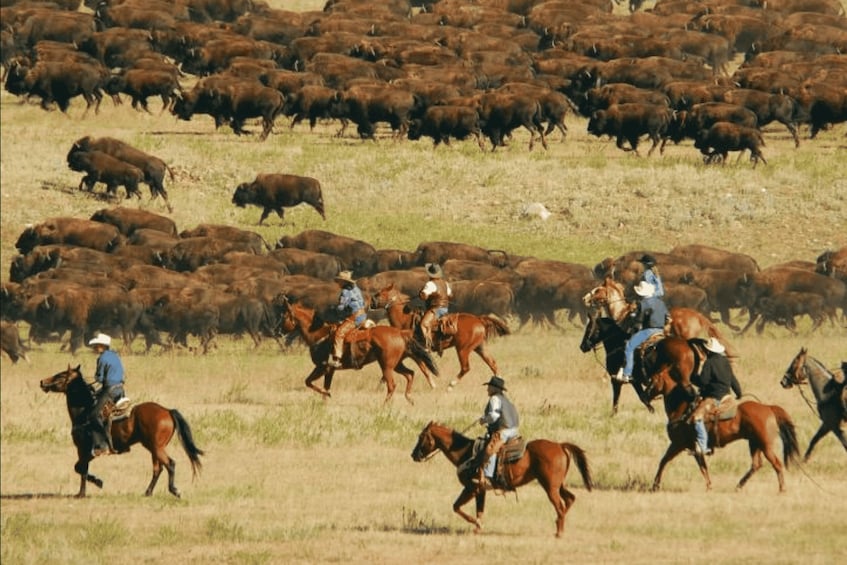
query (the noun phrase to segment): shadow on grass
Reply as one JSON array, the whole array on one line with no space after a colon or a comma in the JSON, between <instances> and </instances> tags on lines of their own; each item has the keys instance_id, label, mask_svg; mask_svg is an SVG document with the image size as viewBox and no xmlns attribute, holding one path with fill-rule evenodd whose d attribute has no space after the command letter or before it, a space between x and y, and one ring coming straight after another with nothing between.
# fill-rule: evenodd
<instances>
[{"instance_id":1,"label":"shadow on grass","mask_svg":"<svg viewBox=\"0 0 847 565\"><path fill-rule=\"evenodd\" d=\"M0 494L0 500L25 500L48 499L72 499L77 497L73 494L43 493L19 493L17 494Z\"/></svg>"}]
</instances>

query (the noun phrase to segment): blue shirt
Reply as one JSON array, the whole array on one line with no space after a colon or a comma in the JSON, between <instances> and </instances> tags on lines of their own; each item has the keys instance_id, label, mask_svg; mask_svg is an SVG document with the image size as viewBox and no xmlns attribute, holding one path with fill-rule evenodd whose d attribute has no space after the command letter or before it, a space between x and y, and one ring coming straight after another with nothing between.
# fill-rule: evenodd
<instances>
[{"instance_id":1,"label":"blue shirt","mask_svg":"<svg viewBox=\"0 0 847 565\"><path fill-rule=\"evenodd\" d=\"M661 297L665 294L662 280L660 276L655 273L652 269L646 269L643 274L643 280L653 285L655 289L654 296L657 297Z\"/></svg>"},{"instance_id":2,"label":"blue shirt","mask_svg":"<svg viewBox=\"0 0 847 565\"><path fill-rule=\"evenodd\" d=\"M117 385L123 385L124 381L124 367L117 353L111 350L106 350L97 358L97 364L94 379L104 387L111 387Z\"/></svg>"},{"instance_id":3,"label":"blue shirt","mask_svg":"<svg viewBox=\"0 0 847 565\"><path fill-rule=\"evenodd\" d=\"M358 312L362 311L356 318L357 325L364 321L367 316L364 311L365 305L363 296L358 286L344 287L339 296L339 301L337 306L337 310L342 317L346 318Z\"/></svg>"},{"instance_id":4,"label":"blue shirt","mask_svg":"<svg viewBox=\"0 0 847 565\"><path fill-rule=\"evenodd\" d=\"M663 328L665 324L666 318L669 314L667 307L661 299L655 296L642 299L639 306L642 325L643 329L654 328Z\"/></svg>"}]
</instances>

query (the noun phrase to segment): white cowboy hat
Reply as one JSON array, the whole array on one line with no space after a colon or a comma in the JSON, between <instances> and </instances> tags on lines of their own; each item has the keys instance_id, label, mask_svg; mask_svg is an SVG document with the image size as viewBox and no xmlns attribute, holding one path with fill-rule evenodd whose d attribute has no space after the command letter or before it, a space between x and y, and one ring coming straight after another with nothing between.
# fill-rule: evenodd
<instances>
[{"instance_id":1,"label":"white cowboy hat","mask_svg":"<svg viewBox=\"0 0 847 565\"><path fill-rule=\"evenodd\" d=\"M98 333L95 337L88 342L89 346L99 345L103 345L110 348L111 342L111 337L107 335L102 333Z\"/></svg>"},{"instance_id":2,"label":"white cowboy hat","mask_svg":"<svg viewBox=\"0 0 847 565\"><path fill-rule=\"evenodd\" d=\"M352 277L352 271L342 271L335 276L333 280L340 281L355 284L355 280Z\"/></svg>"},{"instance_id":3,"label":"white cowboy hat","mask_svg":"<svg viewBox=\"0 0 847 565\"><path fill-rule=\"evenodd\" d=\"M711 337L704 345L705 348L711 352L721 354L725 352L725 346L718 341L715 337Z\"/></svg>"},{"instance_id":4,"label":"white cowboy hat","mask_svg":"<svg viewBox=\"0 0 847 565\"><path fill-rule=\"evenodd\" d=\"M654 295L655 289L654 285L646 281L642 281L633 288L636 294L642 297L650 297Z\"/></svg>"}]
</instances>

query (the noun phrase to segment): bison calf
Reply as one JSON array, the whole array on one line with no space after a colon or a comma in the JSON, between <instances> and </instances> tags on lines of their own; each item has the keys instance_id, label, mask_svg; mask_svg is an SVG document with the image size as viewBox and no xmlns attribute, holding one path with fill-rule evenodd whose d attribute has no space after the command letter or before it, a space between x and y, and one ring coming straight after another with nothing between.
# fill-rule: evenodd
<instances>
[{"instance_id":1,"label":"bison calf","mask_svg":"<svg viewBox=\"0 0 847 565\"><path fill-rule=\"evenodd\" d=\"M245 207L250 204L264 208L258 223L260 226L271 212L276 212L279 217L284 220L284 208L296 206L301 203L305 203L311 206L325 219L324 204L319 181L313 178L287 174L259 174L253 182L240 184L236 189L231 202L239 207Z\"/></svg>"},{"instance_id":2,"label":"bison calf","mask_svg":"<svg viewBox=\"0 0 847 565\"><path fill-rule=\"evenodd\" d=\"M100 151L72 151L67 156L68 167L75 171L87 173L80 183L80 190L85 184L86 190L91 191L96 182L102 182L106 184L108 193L115 196L118 186L122 185L126 188L127 197L134 196L141 197L138 185L144 181L144 173L139 168L120 160Z\"/></svg>"},{"instance_id":3,"label":"bison calf","mask_svg":"<svg viewBox=\"0 0 847 565\"><path fill-rule=\"evenodd\" d=\"M754 169L760 159L764 164L768 164L761 152L761 148L765 143L761 133L758 129L742 126L729 122L717 122L708 129L699 130L695 142L695 148L699 149L704 156L706 163L712 162L719 155L725 163L729 151L739 151L750 150L751 154L750 160L754 163Z\"/></svg>"}]
</instances>

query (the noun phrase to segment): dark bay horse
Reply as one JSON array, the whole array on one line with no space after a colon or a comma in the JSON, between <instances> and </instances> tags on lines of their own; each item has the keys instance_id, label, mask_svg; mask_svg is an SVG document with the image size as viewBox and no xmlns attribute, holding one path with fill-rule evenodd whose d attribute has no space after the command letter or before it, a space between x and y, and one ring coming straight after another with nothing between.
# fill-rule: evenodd
<instances>
[{"instance_id":1,"label":"dark bay horse","mask_svg":"<svg viewBox=\"0 0 847 565\"><path fill-rule=\"evenodd\" d=\"M575 501L575 495L565 487L565 481L572 459L579 470L585 487L590 491L593 485L589 464L584 451L575 444L538 439L527 443L525 452L518 461L507 463L505 473L510 480L511 491L536 479L545 491L556 512L556 537L562 536L566 514ZM439 449L458 470L459 479L464 488L453 504L453 510L468 522L476 526L475 533L481 532L486 491L471 481L475 473L469 468L465 473L460 470L474 457L473 450L474 440L438 423L430 422L423 429L411 454L413 460L417 462L425 461ZM461 508L474 497L476 501L476 518L468 514Z\"/></svg>"},{"instance_id":2,"label":"dark bay horse","mask_svg":"<svg viewBox=\"0 0 847 565\"><path fill-rule=\"evenodd\" d=\"M803 460L808 461L815 445L831 431L838 439L847 451L847 439L844 428L847 423L846 392L844 382L838 383L832 373L819 361L813 357L809 356L806 348L801 348L800 352L792 360L780 382L781 386L786 389L796 385L802 394L802 389L800 385L808 383L815 397L821 425L811 440Z\"/></svg>"},{"instance_id":3,"label":"dark bay horse","mask_svg":"<svg viewBox=\"0 0 847 565\"><path fill-rule=\"evenodd\" d=\"M153 467L152 478L144 494L151 497L163 468L168 470L168 492L179 498L180 492L175 485L175 461L167 454L166 447L176 433L191 463L193 474L195 478L202 467L200 457L204 452L195 445L190 426L178 410L165 408L154 402L144 402L133 407L127 418L113 421L111 431L115 449L120 453L129 451L130 446L140 442L151 454ZM91 482L99 488L103 485L102 480L88 472L90 462L93 458L90 434L84 429L90 412L95 406L95 397L91 388L82 377L79 366L72 368L68 365L68 369L40 381L40 387L45 393L54 392L66 394L68 412L72 423L72 437L77 450L78 460L73 469L80 475L80 489L76 497L86 497L86 482Z\"/></svg>"},{"instance_id":4,"label":"dark bay horse","mask_svg":"<svg viewBox=\"0 0 847 565\"><path fill-rule=\"evenodd\" d=\"M624 347L629 336L612 318L590 315L588 321L583 338L580 344L580 350L584 353L594 350L601 342L605 351L605 368L608 375L614 375L625 363ZM642 370L640 361L636 355L636 365L633 373L634 377L630 383L641 401L652 414L655 410L650 403L650 398L646 396L640 375ZM619 400L624 383L614 379L610 379L612 390L613 415L618 413Z\"/></svg>"},{"instance_id":5,"label":"dark bay horse","mask_svg":"<svg viewBox=\"0 0 847 565\"><path fill-rule=\"evenodd\" d=\"M762 455L770 462L777 475L780 493L784 491L783 463L787 468L790 460L798 455L799 451L794 424L787 412L777 405L766 405L750 400L739 402L734 417L714 423L707 422L710 445L721 447L740 439L747 440L751 457L751 467L739 481L736 489L741 489L755 472L762 466ZM672 370L661 370L653 373L647 386L647 393L652 397L663 396L665 409L668 419L667 432L671 442L660 462L652 487L654 491L659 489L664 468L673 459L685 450L693 450L696 439L691 416L699 400ZM694 457L705 480L707 489L712 487L705 456L695 452ZM783 462L776 455L776 439L781 439L783 447ZM665 342L679 338L666 338Z\"/></svg>"},{"instance_id":6,"label":"dark bay horse","mask_svg":"<svg viewBox=\"0 0 847 565\"><path fill-rule=\"evenodd\" d=\"M489 337L509 335L510 331L505 322L493 316L487 315L478 316L470 313L458 313L456 319L456 334L446 336L437 330L433 332L433 339L440 340L436 346L440 351L448 348L455 347L460 366L459 374L448 384L451 389L470 371L469 358L471 351L476 352L488 366L495 375L499 373L496 361L485 349L486 341ZM403 294L392 284L383 288L373 296L372 303L373 308L384 308L390 324L395 327L415 330L420 317L420 312L409 309L410 296Z\"/></svg>"},{"instance_id":7,"label":"dark bay horse","mask_svg":"<svg viewBox=\"0 0 847 565\"><path fill-rule=\"evenodd\" d=\"M343 369L359 369L373 361L379 364L387 389L386 402L391 398L395 390L395 370L406 378L405 398L412 404L411 392L415 372L401 363L407 356L417 363L429 381L430 386L435 387L424 367L437 377L438 369L430 353L415 340L411 330L402 330L388 326L377 326L367 329L354 330L347 336L354 341L345 340L341 361ZM330 390L334 373L336 369L326 364L332 348L331 338L334 325L325 322L315 315L314 310L297 303L289 302L286 297L280 297L274 303L281 308L281 331L287 334L298 331L310 349L310 354L315 367L305 380L305 385L327 398L331 397ZM320 387L313 382L324 376L324 386Z\"/></svg>"}]
</instances>

